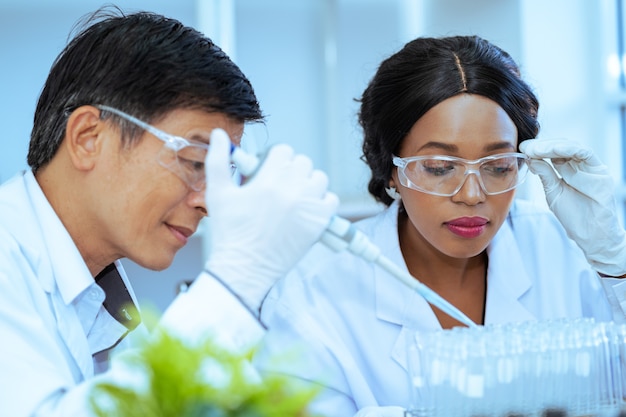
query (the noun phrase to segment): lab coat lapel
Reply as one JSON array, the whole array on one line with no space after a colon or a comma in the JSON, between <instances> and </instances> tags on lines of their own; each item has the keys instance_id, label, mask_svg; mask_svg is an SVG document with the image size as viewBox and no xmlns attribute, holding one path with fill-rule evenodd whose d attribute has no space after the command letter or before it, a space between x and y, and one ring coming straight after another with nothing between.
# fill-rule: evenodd
<instances>
[{"instance_id":1,"label":"lab coat lapel","mask_svg":"<svg viewBox=\"0 0 626 417\"><path fill-rule=\"evenodd\" d=\"M398 325L398 335L392 349L392 351L387 354L404 369L407 370L407 337L413 334L419 321L419 330L425 331L442 329L429 304L419 294L412 290L385 271L378 267L374 269L377 319ZM394 203L393 209L387 210L383 222L375 230L376 236L374 238L381 249L383 254L396 265L408 273L408 270L400 249L397 231L397 212L398 204Z\"/></svg>"},{"instance_id":2,"label":"lab coat lapel","mask_svg":"<svg viewBox=\"0 0 626 417\"><path fill-rule=\"evenodd\" d=\"M485 324L517 322L537 319L523 304L522 297L531 287L531 281L528 276L524 261L513 233L510 216L495 236L487 250L489 258L486 307L485 316Z\"/></svg>"},{"instance_id":3,"label":"lab coat lapel","mask_svg":"<svg viewBox=\"0 0 626 417\"><path fill-rule=\"evenodd\" d=\"M24 186L34 210L33 214L32 227L39 226L36 232L29 238L35 245L42 245L39 249L39 253L48 254L40 266L38 276L42 286L49 294L51 306L54 312L57 330L67 349L82 374L83 378L88 378L94 375L93 362L87 341L72 301L94 281L71 238L40 189L32 173L28 171L24 178Z\"/></svg>"},{"instance_id":4,"label":"lab coat lapel","mask_svg":"<svg viewBox=\"0 0 626 417\"><path fill-rule=\"evenodd\" d=\"M398 333L391 352L388 353L392 360L399 364L406 371L408 370L407 363L407 339L414 331L411 318L416 317L420 317L424 321L434 326L438 325L433 312L425 300L416 293L381 270L377 270L375 275L376 289L376 307L377 319L398 325ZM397 265L404 265L402 262ZM401 297L397 296L401 293ZM434 318L434 322L430 319Z\"/></svg>"},{"instance_id":5,"label":"lab coat lapel","mask_svg":"<svg viewBox=\"0 0 626 417\"><path fill-rule=\"evenodd\" d=\"M57 329L66 347L83 376L83 380L90 378L94 375L94 366L88 343L81 326L80 321L72 304L66 305L58 291L50 295L57 319Z\"/></svg>"},{"instance_id":6,"label":"lab coat lapel","mask_svg":"<svg viewBox=\"0 0 626 417\"><path fill-rule=\"evenodd\" d=\"M425 299L415 292L405 288L403 300L398 300L398 307L395 311L391 310L380 310L379 318L401 326L390 355L392 359L408 372L407 356L408 346L408 341L413 339L414 331L422 331L427 332L441 330L441 326L432 309Z\"/></svg>"},{"instance_id":7,"label":"lab coat lapel","mask_svg":"<svg viewBox=\"0 0 626 417\"><path fill-rule=\"evenodd\" d=\"M377 269L375 274L376 296L376 312L378 319L403 326L414 327L418 326L422 329L432 330L441 328L441 327L433 311L427 301L416 292L394 278L384 271ZM404 260L393 260L405 270Z\"/></svg>"},{"instance_id":8,"label":"lab coat lapel","mask_svg":"<svg viewBox=\"0 0 626 417\"><path fill-rule=\"evenodd\" d=\"M379 267L375 267L374 275L376 298L376 314L379 319L402 326L415 327L418 321L421 329L434 329L441 328L434 313L425 299ZM383 255L399 268L409 274L405 261L400 249L397 225L398 210L399 206L398 202L394 202L392 206L387 210L380 224L369 233L373 234L372 238L380 248Z\"/></svg>"},{"instance_id":9,"label":"lab coat lapel","mask_svg":"<svg viewBox=\"0 0 626 417\"><path fill-rule=\"evenodd\" d=\"M66 357L68 361L68 365L73 368L73 374L77 383L93 376L94 372L93 363L88 345L81 326L80 321L72 304L66 304L54 281L54 275L48 258L43 258L37 270L37 277L47 295L54 316L49 316L48 325L56 327L58 335L66 349Z\"/></svg>"}]
</instances>

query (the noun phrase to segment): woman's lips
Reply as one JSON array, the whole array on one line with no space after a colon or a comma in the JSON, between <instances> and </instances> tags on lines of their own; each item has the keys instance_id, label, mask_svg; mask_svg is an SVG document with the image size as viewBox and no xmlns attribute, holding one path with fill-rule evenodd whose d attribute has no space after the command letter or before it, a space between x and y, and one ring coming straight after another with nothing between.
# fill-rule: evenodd
<instances>
[{"instance_id":1,"label":"woman's lips","mask_svg":"<svg viewBox=\"0 0 626 417\"><path fill-rule=\"evenodd\" d=\"M464 238L474 238L480 236L485 230L488 223L487 219L480 217L462 217L444 223L448 230L457 235Z\"/></svg>"}]
</instances>

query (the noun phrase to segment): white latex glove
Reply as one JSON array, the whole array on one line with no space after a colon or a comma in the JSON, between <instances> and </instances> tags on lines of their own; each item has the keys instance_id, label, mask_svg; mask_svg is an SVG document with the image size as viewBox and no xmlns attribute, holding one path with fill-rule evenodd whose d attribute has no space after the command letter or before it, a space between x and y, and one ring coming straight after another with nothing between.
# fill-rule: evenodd
<instances>
[{"instance_id":1,"label":"white latex glove","mask_svg":"<svg viewBox=\"0 0 626 417\"><path fill-rule=\"evenodd\" d=\"M583 251L590 264L600 273L611 276L620 276L626 273L626 235L617 218L613 181L607 169L589 148L565 139L538 140L534 139L525 141L520 144L521 151L532 158L529 166L531 171L539 176L543 185L548 205L565 228L569 237L574 240ZM554 169L546 162L543 158L551 160Z\"/></svg>"},{"instance_id":2,"label":"white latex glove","mask_svg":"<svg viewBox=\"0 0 626 417\"><path fill-rule=\"evenodd\" d=\"M271 148L255 175L242 186L235 184L232 178L230 167L230 140L223 130L217 129L212 132L210 146L206 162L206 200L209 217L209 227L211 250L205 268L224 282L247 303L252 310L257 311L263 299L275 281L285 275L320 237L337 209L339 200L335 194L328 191L328 178L323 172L313 169L311 160L304 155L294 155L293 149L286 145L277 145Z\"/></svg>"},{"instance_id":3,"label":"white latex glove","mask_svg":"<svg viewBox=\"0 0 626 417\"><path fill-rule=\"evenodd\" d=\"M404 417L405 409L401 407L395 406L387 406L383 407L369 406L360 409L353 417Z\"/></svg>"}]
</instances>

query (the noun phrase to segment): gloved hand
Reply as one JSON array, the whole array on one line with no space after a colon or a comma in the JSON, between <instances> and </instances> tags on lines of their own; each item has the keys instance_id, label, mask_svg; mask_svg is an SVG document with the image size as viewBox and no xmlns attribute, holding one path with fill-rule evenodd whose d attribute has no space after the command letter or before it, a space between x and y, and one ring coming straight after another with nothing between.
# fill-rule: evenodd
<instances>
[{"instance_id":1,"label":"gloved hand","mask_svg":"<svg viewBox=\"0 0 626 417\"><path fill-rule=\"evenodd\" d=\"M600 273L611 276L620 276L626 273L626 235L617 218L613 181L607 169L595 155L592 150L574 142L563 139L542 140L533 139L524 141L520 145L521 151L531 158L529 166L531 171L539 176L544 188L548 205L565 228L569 237L574 240L583 251L589 263ZM550 159L554 169L546 162L544 158Z\"/></svg>"},{"instance_id":2,"label":"gloved hand","mask_svg":"<svg viewBox=\"0 0 626 417\"><path fill-rule=\"evenodd\" d=\"M405 409L401 407L395 406L375 407L377 406L369 406L360 409L353 417L404 417L404 413Z\"/></svg>"},{"instance_id":3,"label":"gloved hand","mask_svg":"<svg viewBox=\"0 0 626 417\"><path fill-rule=\"evenodd\" d=\"M241 186L234 183L230 169L230 140L223 130L217 129L212 132L206 163L206 202L209 215L210 253L205 268L222 280L254 310L258 310L263 299L275 281L285 275L320 237L337 209L339 201L337 196L327 190L328 178L323 172L313 169L311 160L303 155L294 155L293 149L285 144L272 147L254 176Z\"/></svg>"}]
</instances>

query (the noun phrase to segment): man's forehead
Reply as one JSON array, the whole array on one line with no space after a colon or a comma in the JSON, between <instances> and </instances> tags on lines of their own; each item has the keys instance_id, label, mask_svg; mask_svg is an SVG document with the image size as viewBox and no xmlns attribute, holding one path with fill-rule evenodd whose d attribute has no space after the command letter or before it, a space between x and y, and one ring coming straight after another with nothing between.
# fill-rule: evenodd
<instances>
[{"instance_id":1,"label":"man's forehead","mask_svg":"<svg viewBox=\"0 0 626 417\"><path fill-rule=\"evenodd\" d=\"M181 128L190 130L185 136L185 138L192 141L210 144L210 136L213 130L217 128L225 130L233 143L240 145L244 131L245 122L231 116L231 115L217 111L211 111L202 109L186 108L179 108L173 109L159 117L157 123L167 120L181 123ZM200 118L201 122L193 116L187 120L186 116L191 114Z\"/></svg>"}]
</instances>

